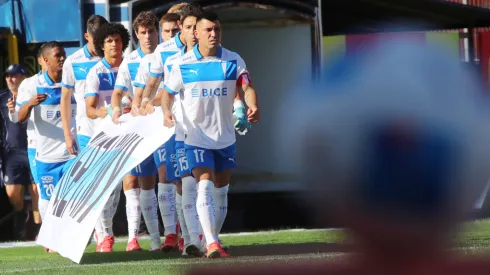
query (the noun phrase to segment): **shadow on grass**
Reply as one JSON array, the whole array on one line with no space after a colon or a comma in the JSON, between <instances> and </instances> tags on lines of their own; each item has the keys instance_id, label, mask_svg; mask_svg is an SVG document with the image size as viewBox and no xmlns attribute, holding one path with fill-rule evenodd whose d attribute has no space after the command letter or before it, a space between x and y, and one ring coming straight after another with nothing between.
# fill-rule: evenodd
<instances>
[{"instance_id":1,"label":"shadow on grass","mask_svg":"<svg viewBox=\"0 0 490 275\"><path fill-rule=\"evenodd\" d=\"M348 245L342 244L305 243L303 244L279 244L259 245L233 246L229 248L229 253L234 257L272 256L281 256L320 253L347 252L351 251L351 249ZM136 261L159 260L163 260L167 259L171 260L180 259L193 259L176 252L167 253L142 251L139 252L121 252L103 253L89 252L84 254L81 264L98 264Z\"/></svg>"}]
</instances>

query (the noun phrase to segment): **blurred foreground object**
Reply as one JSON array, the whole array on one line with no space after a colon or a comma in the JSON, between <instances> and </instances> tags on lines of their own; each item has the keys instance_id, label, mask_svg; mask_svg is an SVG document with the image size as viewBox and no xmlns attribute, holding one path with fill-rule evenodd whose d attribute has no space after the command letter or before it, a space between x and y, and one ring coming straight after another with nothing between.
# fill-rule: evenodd
<instances>
[{"instance_id":1,"label":"blurred foreground object","mask_svg":"<svg viewBox=\"0 0 490 275\"><path fill-rule=\"evenodd\" d=\"M403 274L486 274L490 272L490 265L483 262L461 262L450 257L448 249L451 245L458 226L472 210L490 176L490 106L479 79L441 49L406 41L394 41L372 46L336 62L326 70L318 83L301 84L294 97L286 102L282 129L278 143L291 153L290 158L297 160L302 172L301 178L311 191L307 200L314 202L320 219L325 211L333 212L336 219L348 227L354 237L356 253L335 262L291 264L240 270L208 270L196 271L190 274ZM474 273L481 269L486 269L485 273Z\"/></svg>"}]
</instances>

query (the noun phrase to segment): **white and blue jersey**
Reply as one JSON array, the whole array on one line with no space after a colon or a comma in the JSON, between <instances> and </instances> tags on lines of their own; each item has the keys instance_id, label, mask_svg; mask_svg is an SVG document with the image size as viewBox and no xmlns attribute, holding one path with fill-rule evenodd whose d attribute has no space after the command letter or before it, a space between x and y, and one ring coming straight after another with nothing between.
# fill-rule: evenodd
<instances>
[{"instance_id":1,"label":"white and blue jersey","mask_svg":"<svg viewBox=\"0 0 490 275\"><path fill-rule=\"evenodd\" d=\"M115 88L119 88L124 91L129 93L132 98L134 98L134 93L136 85L135 86L136 75L137 75L141 60L146 56L142 51L139 46L135 51L131 52L128 57L126 57L120 65L118 75L116 81Z\"/></svg>"},{"instance_id":2,"label":"white and blue jersey","mask_svg":"<svg viewBox=\"0 0 490 275\"><path fill-rule=\"evenodd\" d=\"M236 167L235 158L236 154L233 112L233 107L238 81L243 74L248 74L245 63L239 55L220 46L217 55L204 58L199 51L197 44L193 50L186 53L178 62L173 65L171 73L165 81L165 87L168 92L174 94L181 93L181 103L183 115L183 122L186 128L185 149L189 167L191 170L198 167L209 167L218 172Z\"/></svg>"},{"instance_id":3,"label":"white and blue jersey","mask_svg":"<svg viewBox=\"0 0 490 275\"><path fill-rule=\"evenodd\" d=\"M96 56L92 56L88 50L87 45L84 46L84 47L78 50L66 59L63 68L62 86L73 89L73 94L77 103L76 107L76 126L79 142L89 139L89 127L88 125L89 121L86 115L86 106L84 97L85 93L87 76L92 67L100 61L100 57ZM82 147L82 144L78 145Z\"/></svg>"},{"instance_id":4,"label":"white and blue jersey","mask_svg":"<svg viewBox=\"0 0 490 275\"><path fill-rule=\"evenodd\" d=\"M164 66L167 59L171 56L179 52L184 45L180 39L180 33L173 38L157 46L153 55L153 59L150 65L149 75L156 77L163 77L165 71Z\"/></svg>"},{"instance_id":5,"label":"white and blue jersey","mask_svg":"<svg viewBox=\"0 0 490 275\"><path fill-rule=\"evenodd\" d=\"M36 157L36 137L34 125L34 112L31 112L30 116L27 122L27 127L28 155L29 163L31 174L35 183L39 183L38 176L37 178L35 155ZM37 82L37 77L42 75L41 70L39 73L31 77L25 79L20 85L18 91L19 94L25 93L29 88L34 89ZM16 105L16 111L17 113L20 107L20 104L17 100Z\"/></svg>"},{"instance_id":6,"label":"white and blue jersey","mask_svg":"<svg viewBox=\"0 0 490 275\"><path fill-rule=\"evenodd\" d=\"M86 90L85 94L85 98L92 97L97 97L97 104L96 108L106 107L110 106L111 102L112 94L116 84L116 80L118 75L119 67L113 67L109 64L105 58L104 58L94 66L90 71L87 77ZM87 135L90 137L92 137L97 127L102 120L101 118L91 119L89 117L87 125L88 126Z\"/></svg>"},{"instance_id":7,"label":"white and blue jersey","mask_svg":"<svg viewBox=\"0 0 490 275\"><path fill-rule=\"evenodd\" d=\"M141 61L146 55L139 48L132 52L129 56L124 59L119 68L116 79L115 88L119 88L125 91L130 93L131 97L134 97L134 93L135 87L134 82ZM152 156L151 155L129 172L134 176L151 176L156 174L157 170Z\"/></svg>"},{"instance_id":8,"label":"white and blue jersey","mask_svg":"<svg viewBox=\"0 0 490 275\"><path fill-rule=\"evenodd\" d=\"M19 95L19 101L21 105L26 104L34 97L38 94L47 94L46 100L33 108L31 112L34 113L33 121L37 142L36 157L37 175L40 182L41 196L44 199L50 199L53 190L64 172L74 159L75 155L70 155L66 148L65 144L60 111L61 89L61 83L56 83L49 77L47 72L37 77L36 84L25 90L25 92ZM75 123L75 100L72 96L72 106L71 123Z\"/></svg>"}]
</instances>

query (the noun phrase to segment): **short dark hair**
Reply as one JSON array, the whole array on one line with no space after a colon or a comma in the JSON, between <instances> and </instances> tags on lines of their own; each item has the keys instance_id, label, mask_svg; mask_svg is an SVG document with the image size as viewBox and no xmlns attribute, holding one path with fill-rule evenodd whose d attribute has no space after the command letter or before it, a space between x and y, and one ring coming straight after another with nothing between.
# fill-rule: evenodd
<instances>
[{"instance_id":1,"label":"short dark hair","mask_svg":"<svg viewBox=\"0 0 490 275\"><path fill-rule=\"evenodd\" d=\"M154 26L157 32L159 28L159 24L158 19L155 14L151 11L142 11L144 12L140 12L133 22L133 29L135 33L137 33L140 26L147 27Z\"/></svg>"},{"instance_id":2,"label":"short dark hair","mask_svg":"<svg viewBox=\"0 0 490 275\"><path fill-rule=\"evenodd\" d=\"M166 22L176 22L180 20L180 15L176 13L168 13L164 15L163 15L160 20L159 23L161 25Z\"/></svg>"},{"instance_id":3,"label":"short dark hair","mask_svg":"<svg viewBox=\"0 0 490 275\"><path fill-rule=\"evenodd\" d=\"M104 42L106 38L112 35L120 35L123 45L123 51L126 49L129 43L130 37L128 30L121 24L117 23L109 23L103 25L99 28L97 30L94 37L94 42L96 51L98 56L104 57L104 52L103 50L104 46Z\"/></svg>"},{"instance_id":4,"label":"short dark hair","mask_svg":"<svg viewBox=\"0 0 490 275\"><path fill-rule=\"evenodd\" d=\"M211 11L204 11L198 16L196 22L198 22L205 19L213 22L215 21L219 21L219 18L217 14Z\"/></svg>"},{"instance_id":5,"label":"short dark hair","mask_svg":"<svg viewBox=\"0 0 490 275\"><path fill-rule=\"evenodd\" d=\"M39 48L37 54L37 56L38 58L43 56L43 53L46 43L43 43Z\"/></svg>"},{"instance_id":6,"label":"short dark hair","mask_svg":"<svg viewBox=\"0 0 490 275\"><path fill-rule=\"evenodd\" d=\"M199 4L195 3L191 3L183 8L182 11L181 17L180 19L182 23L187 17L192 16L196 17L197 18L204 12L202 7Z\"/></svg>"},{"instance_id":7,"label":"short dark hair","mask_svg":"<svg viewBox=\"0 0 490 275\"><path fill-rule=\"evenodd\" d=\"M45 57L49 50L53 49L54 48L60 48L64 49L64 48L60 42L56 41L45 42L41 47L41 53L43 57Z\"/></svg>"},{"instance_id":8,"label":"short dark hair","mask_svg":"<svg viewBox=\"0 0 490 275\"><path fill-rule=\"evenodd\" d=\"M103 16L97 15L91 15L87 21L87 31L92 37L95 36L96 30L103 25L109 23Z\"/></svg>"}]
</instances>

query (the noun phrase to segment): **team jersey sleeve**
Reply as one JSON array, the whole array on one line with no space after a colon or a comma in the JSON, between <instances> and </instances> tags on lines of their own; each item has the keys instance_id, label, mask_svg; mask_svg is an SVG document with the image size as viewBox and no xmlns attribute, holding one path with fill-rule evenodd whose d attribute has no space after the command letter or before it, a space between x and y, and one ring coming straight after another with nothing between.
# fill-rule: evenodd
<instances>
[{"instance_id":1,"label":"team jersey sleeve","mask_svg":"<svg viewBox=\"0 0 490 275\"><path fill-rule=\"evenodd\" d=\"M142 59L135 78L134 85L135 87L144 88L145 88L149 77L149 70L150 62L148 54L147 56L146 56Z\"/></svg>"},{"instance_id":2,"label":"team jersey sleeve","mask_svg":"<svg viewBox=\"0 0 490 275\"><path fill-rule=\"evenodd\" d=\"M19 112L18 111L22 105L27 104L33 97L37 95L36 84L36 77L32 78L34 79L27 79L21 83L18 93L16 101L16 112Z\"/></svg>"},{"instance_id":3,"label":"team jersey sleeve","mask_svg":"<svg viewBox=\"0 0 490 275\"><path fill-rule=\"evenodd\" d=\"M98 96L99 94L100 81L98 77L94 66L89 72L86 79L86 88L84 98L90 97L93 96Z\"/></svg>"},{"instance_id":4,"label":"team jersey sleeve","mask_svg":"<svg viewBox=\"0 0 490 275\"><path fill-rule=\"evenodd\" d=\"M240 86L247 84L251 84L250 76L245 63L243 59L239 56L238 55L237 62L237 85Z\"/></svg>"},{"instance_id":5,"label":"team jersey sleeve","mask_svg":"<svg viewBox=\"0 0 490 275\"><path fill-rule=\"evenodd\" d=\"M119 68L117 76L115 85L114 87L122 90L126 92L131 86L131 76L130 74L128 65L126 61L128 59L124 59Z\"/></svg>"},{"instance_id":6,"label":"team jersey sleeve","mask_svg":"<svg viewBox=\"0 0 490 275\"><path fill-rule=\"evenodd\" d=\"M168 92L172 94L177 94L184 88L182 76L180 68L181 67L177 65L173 65L168 77L165 81L164 83L164 87L167 91Z\"/></svg>"},{"instance_id":7,"label":"team jersey sleeve","mask_svg":"<svg viewBox=\"0 0 490 275\"><path fill-rule=\"evenodd\" d=\"M157 54L159 53L154 53L153 59L151 63L150 68L149 75L155 77L159 77L163 76L164 72L164 70L162 58Z\"/></svg>"},{"instance_id":8,"label":"team jersey sleeve","mask_svg":"<svg viewBox=\"0 0 490 275\"><path fill-rule=\"evenodd\" d=\"M21 99L29 97L23 94L28 92L27 90L29 87L30 83L32 83L32 79L30 78L26 78L28 79L23 80L19 86L18 91L18 93L15 105L15 111L12 115L9 111L8 114L9 118L12 122L16 123L18 120L18 113L20 109L21 105L19 100L23 100Z\"/></svg>"},{"instance_id":9,"label":"team jersey sleeve","mask_svg":"<svg viewBox=\"0 0 490 275\"><path fill-rule=\"evenodd\" d=\"M75 77L71 60L71 58L68 58L64 63L63 67L62 78L62 86L66 88L73 89L75 85L75 81L76 81Z\"/></svg>"}]
</instances>

